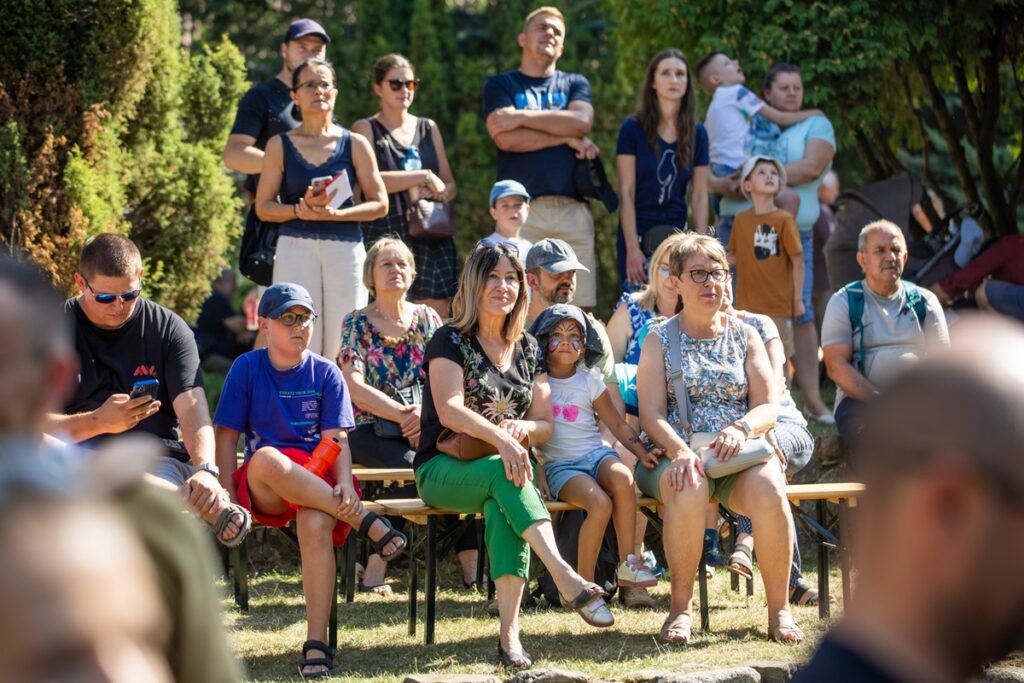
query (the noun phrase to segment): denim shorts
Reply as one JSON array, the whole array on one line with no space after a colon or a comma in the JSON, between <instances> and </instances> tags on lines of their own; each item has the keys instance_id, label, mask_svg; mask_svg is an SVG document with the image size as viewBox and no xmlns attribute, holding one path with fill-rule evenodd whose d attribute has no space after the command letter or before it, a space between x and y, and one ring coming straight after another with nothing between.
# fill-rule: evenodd
<instances>
[{"instance_id":1,"label":"denim shorts","mask_svg":"<svg viewBox=\"0 0 1024 683\"><path fill-rule=\"evenodd\" d=\"M739 171L740 169L726 164L714 163L710 163L710 172L717 178L728 176ZM711 193L710 198L711 206L713 211L716 216L720 214L720 203L723 195Z\"/></svg>"},{"instance_id":2,"label":"denim shorts","mask_svg":"<svg viewBox=\"0 0 1024 683\"><path fill-rule=\"evenodd\" d=\"M552 497L558 498L558 493L567 481L575 476L586 475L596 480L599 468L605 459L610 458L620 459L615 450L607 446L601 446L578 458L567 460L550 460L543 465L544 472Z\"/></svg>"},{"instance_id":3,"label":"denim shorts","mask_svg":"<svg viewBox=\"0 0 1024 683\"><path fill-rule=\"evenodd\" d=\"M1024 285L990 279L985 285L985 294L989 302L996 311L1005 315L1024 321Z\"/></svg>"},{"instance_id":4,"label":"denim shorts","mask_svg":"<svg viewBox=\"0 0 1024 683\"><path fill-rule=\"evenodd\" d=\"M804 276L802 294L802 300L805 311L804 315L793 320L794 324L814 322L814 312L812 299L813 287L813 268L814 264L813 241L813 230L800 230L801 245L803 250Z\"/></svg>"}]
</instances>

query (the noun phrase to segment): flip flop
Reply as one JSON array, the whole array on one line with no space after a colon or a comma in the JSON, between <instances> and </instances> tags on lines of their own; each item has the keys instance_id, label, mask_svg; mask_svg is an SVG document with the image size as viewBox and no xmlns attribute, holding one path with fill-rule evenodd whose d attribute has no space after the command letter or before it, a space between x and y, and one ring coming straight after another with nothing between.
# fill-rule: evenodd
<instances>
[{"instance_id":1,"label":"flip flop","mask_svg":"<svg viewBox=\"0 0 1024 683\"><path fill-rule=\"evenodd\" d=\"M662 626L659 637L662 642L670 644L687 644L691 638L692 622L692 616L687 612L670 612Z\"/></svg>"},{"instance_id":2,"label":"flip flop","mask_svg":"<svg viewBox=\"0 0 1024 683\"><path fill-rule=\"evenodd\" d=\"M240 545L247 535L251 527L252 521L250 512L242 506L234 503L230 503L223 508L217 519L211 526L218 542L227 548L231 549ZM221 536L231 523L232 519L236 514L241 514L243 518L242 523L237 534L233 538L226 540Z\"/></svg>"}]
</instances>

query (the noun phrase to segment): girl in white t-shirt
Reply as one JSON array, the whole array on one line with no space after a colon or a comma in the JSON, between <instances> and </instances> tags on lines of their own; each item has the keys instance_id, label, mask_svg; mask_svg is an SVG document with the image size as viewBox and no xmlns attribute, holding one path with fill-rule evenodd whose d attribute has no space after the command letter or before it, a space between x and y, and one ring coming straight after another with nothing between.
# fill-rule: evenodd
<instances>
[{"instance_id":1,"label":"girl in white t-shirt","mask_svg":"<svg viewBox=\"0 0 1024 683\"><path fill-rule=\"evenodd\" d=\"M618 584L623 587L643 588L655 585L658 578L633 554L636 502L633 473L619 458L616 452L600 435L596 415L608 426L614 436L634 454L643 466L654 467L658 455L647 452L636 432L616 409L599 372L581 361L593 348L594 340L588 346L588 324L582 311L574 305L557 304L546 309L531 328L544 351L552 397L554 428L552 438L537 448L542 466L538 472L537 484L544 496L571 503L585 510L587 514L579 535L577 571L587 580L592 581L601 544L609 519L614 523L620 563L616 573Z\"/></svg>"}]
</instances>

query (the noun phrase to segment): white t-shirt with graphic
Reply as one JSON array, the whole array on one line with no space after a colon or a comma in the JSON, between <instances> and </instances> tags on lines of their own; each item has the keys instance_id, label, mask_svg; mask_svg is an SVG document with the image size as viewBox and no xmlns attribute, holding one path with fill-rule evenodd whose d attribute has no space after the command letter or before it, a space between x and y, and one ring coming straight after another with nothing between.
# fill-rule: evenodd
<instances>
[{"instance_id":1,"label":"white t-shirt with graphic","mask_svg":"<svg viewBox=\"0 0 1024 683\"><path fill-rule=\"evenodd\" d=\"M594 368L579 367L571 377L562 379L549 376L548 381L551 389L554 424L553 435L547 442L537 447L546 460L571 460L579 458L596 449L607 445L600 436L593 404L607 389L601 374Z\"/></svg>"},{"instance_id":2,"label":"white t-shirt with graphic","mask_svg":"<svg viewBox=\"0 0 1024 683\"><path fill-rule=\"evenodd\" d=\"M719 164L739 169L750 155L754 140L752 125L753 117L764 107L764 102L742 84L736 84L728 86L720 86L715 91L707 111L704 125L709 137L710 149L709 155L711 164Z\"/></svg>"}]
</instances>

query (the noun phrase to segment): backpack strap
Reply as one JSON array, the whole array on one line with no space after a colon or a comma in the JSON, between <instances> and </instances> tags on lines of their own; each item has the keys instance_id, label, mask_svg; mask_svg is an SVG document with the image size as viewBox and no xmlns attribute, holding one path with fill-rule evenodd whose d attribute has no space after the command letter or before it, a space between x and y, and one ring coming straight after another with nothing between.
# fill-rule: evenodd
<instances>
[{"instance_id":1,"label":"backpack strap","mask_svg":"<svg viewBox=\"0 0 1024 683\"><path fill-rule=\"evenodd\" d=\"M672 382L677 402L677 407L681 410L685 409L683 428L688 432L692 429L691 415L692 411L689 396L682 369L681 348L681 333L677 314L665 322L666 338L668 346L669 368L668 380Z\"/></svg>"},{"instance_id":2,"label":"backpack strap","mask_svg":"<svg viewBox=\"0 0 1024 683\"><path fill-rule=\"evenodd\" d=\"M864 327L863 323L864 299L863 281L857 280L846 285L840 291L844 293L847 299L852 336L855 340L859 336L858 356L856 366L862 375L866 366L866 357L864 345Z\"/></svg>"},{"instance_id":3,"label":"backpack strap","mask_svg":"<svg viewBox=\"0 0 1024 683\"><path fill-rule=\"evenodd\" d=\"M927 313L926 301L920 289L916 284L903 280L902 282L907 298L907 307L911 309L915 314L922 332L924 329L925 320Z\"/></svg>"}]
</instances>

